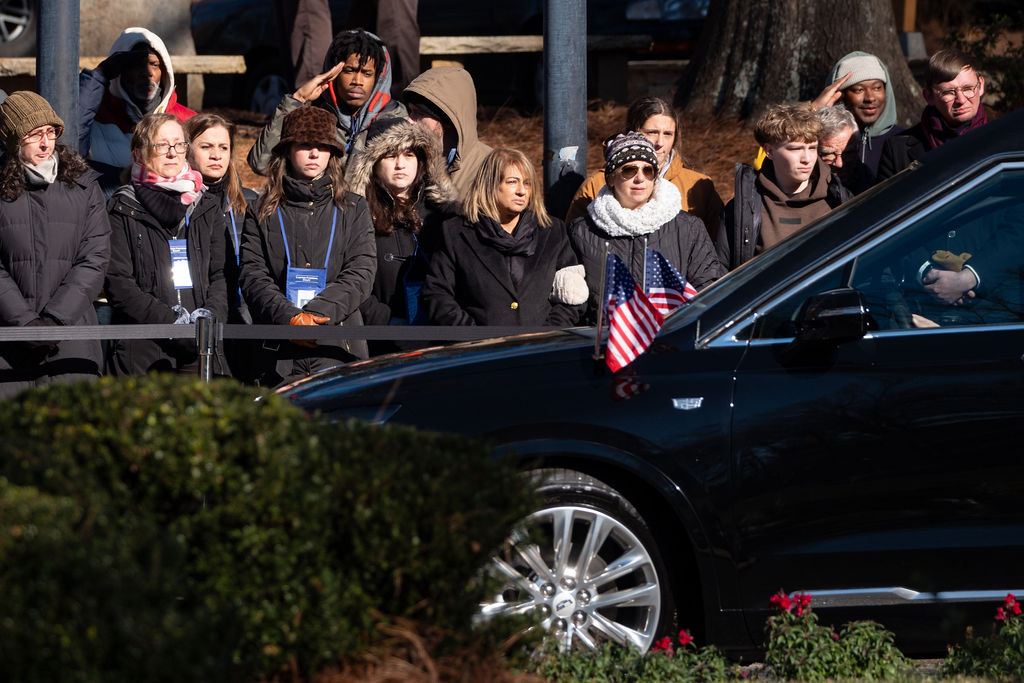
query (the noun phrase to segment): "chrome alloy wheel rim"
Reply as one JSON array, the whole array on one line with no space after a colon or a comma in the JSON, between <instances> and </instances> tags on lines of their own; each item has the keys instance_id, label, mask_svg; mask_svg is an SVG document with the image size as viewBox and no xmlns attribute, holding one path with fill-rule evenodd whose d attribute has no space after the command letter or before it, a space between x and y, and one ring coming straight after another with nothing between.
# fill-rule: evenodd
<instances>
[{"instance_id":1,"label":"chrome alloy wheel rim","mask_svg":"<svg viewBox=\"0 0 1024 683\"><path fill-rule=\"evenodd\" d=\"M481 617L488 618L500 615L536 614L540 624L565 650L576 645L592 649L607 639L645 652L654 642L661 609L661 590L652 558L633 532L615 518L592 508L566 505L547 508L530 515L526 521L527 528L542 531L544 546L519 542L526 538L522 532L514 534L505 552L492 559L492 571L508 583L491 601L481 604Z\"/></svg>"}]
</instances>

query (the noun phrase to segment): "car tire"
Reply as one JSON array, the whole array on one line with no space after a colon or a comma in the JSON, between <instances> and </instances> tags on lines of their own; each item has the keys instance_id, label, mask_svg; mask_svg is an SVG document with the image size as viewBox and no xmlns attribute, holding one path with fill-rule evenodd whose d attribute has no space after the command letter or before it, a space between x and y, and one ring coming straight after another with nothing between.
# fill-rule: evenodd
<instances>
[{"instance_id":1,"label":"car tire","mask_svg":"<svg viewBox=\"0 0 1024 683\"><path fill-rule=\"evenodd\" d=\"M0 0L0 57L24 57L36 55L38 13L39 11L38 0Z\"/></svg>"},{"instance_id":2,"label":"car tire","mask_svg":"<svg viewBox=\"0 0 1024 683\"><path fill-rule=\"evenodd\" d=\"M481 617L533 614L563 649L578 647L592 649L604 641L612 641L646 652L658 637L668 634L674 623L674 603L667 571L654 537L634 506L616 490L585 473L563 469L547 469L534 472L545 503L525 520L524 525L513 534L503 551L493 558L491 571L505 583L499 592L481 606Z\"/></svg>"}]
</instances>

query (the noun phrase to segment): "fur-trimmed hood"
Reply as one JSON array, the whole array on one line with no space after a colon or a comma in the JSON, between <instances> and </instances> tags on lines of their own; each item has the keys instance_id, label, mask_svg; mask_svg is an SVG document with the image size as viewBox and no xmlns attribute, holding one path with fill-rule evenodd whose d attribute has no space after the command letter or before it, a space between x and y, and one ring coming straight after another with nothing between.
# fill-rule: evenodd
<instances>
[{"instance_id":1,"label":"fur-trimmed hood","mask_svg":"<svg viewBox=\"0 0 1024 683\"><path fill-rule=\"evenodd\" d=\"M421 190L428 201L451 210L457 210L458 196L447 173L445 164L441 154L440 142L434 134L420 124L407 121L392 126L372 139L368 140L365 148L350 166L347 175L350 191L365 197L372 178L373 168L377 161L386 156L407 149L422 149L427 160L427 166Z\"/></svg>"}]
</instances>

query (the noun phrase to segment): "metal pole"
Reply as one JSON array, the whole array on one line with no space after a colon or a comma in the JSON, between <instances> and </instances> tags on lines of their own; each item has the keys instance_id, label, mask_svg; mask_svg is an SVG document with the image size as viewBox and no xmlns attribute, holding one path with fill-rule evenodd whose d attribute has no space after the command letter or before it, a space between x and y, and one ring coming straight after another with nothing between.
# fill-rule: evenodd
<instances>
[{"instance_id":1,"label":"metal pole","mask_svg":"<svg viewBox=\"0 0 1024 683\"><path fill-rule=\"evenodd\" d=\"M586 54L586 0L545 0L544 11L544 172L546 206L552 215L560 217L566 214L572 197L585 177L587 167Z\"/></svg>"},{"instance_id":2,"label":"metal pole","mask_svg":"<svg viewBox=\"0 0 1024 683\"><path fill-rule=\"evenodd\" d=\"M63 139L73 150L78 148L79 100L78 95L80 2L62 0L41 0L39 5L37 71L37 90L50 104L65 123Z\"/></svg>"},{"instance_id":3,"label":"metal pole","mask_svg":"<svg viewBox=\"0 0 1024 683\"><path fill-rule=\"evenodd\" d=\"M199 359L199 376L203 381L208 382L212 379L212 365L214 354L215 343L214 330L214 319L207 317L201 317L196 320L196 341Z\"/></svg>"}]
</instances>

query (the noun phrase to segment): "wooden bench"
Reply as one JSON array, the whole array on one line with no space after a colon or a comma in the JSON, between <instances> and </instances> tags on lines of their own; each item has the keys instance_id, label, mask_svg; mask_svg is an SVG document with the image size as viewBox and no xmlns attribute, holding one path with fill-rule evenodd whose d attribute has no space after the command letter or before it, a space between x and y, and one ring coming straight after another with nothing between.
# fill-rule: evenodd
<instances>
[{"instance_id":1,"label":"wooden bench","mask_svg":"<svg viewBox=\"0 0 1024 683\"><path fill-rule=\"evenodd\" d=\"M651 50L653 39L650 35L625 35L621 36L591 35L587 37L587 51L595 56L588 59L597 89L594 95L600 98L625 101L629 95L628 87L629 83L628 59L634 53ZM484 54L543 53L543 35L515 35L510 36L420 36L420 56L430 58L430 66L451 65L461 65L458 56Z\"/></svg>"},{"instance_id":2,"label":"wooden bench","mask_svg":"<svg viewBox=\"0 0 1024 683\"><path fill-rule=\"evenodd\" d=\"M243 74L247 71L245 61L242 55L171 55L171 65L175 75L179 100L187 106L189 102L202 103L202 76L206 74ZM0 78L17 78L24 82L26 78L34 79L36 75L36 57L22 57L20 58L0 58ZM79 69L94 69L105 57L85 56L79 58ZM18 87L32 87L19 85Z\"/></svg>"}]
</instances>

